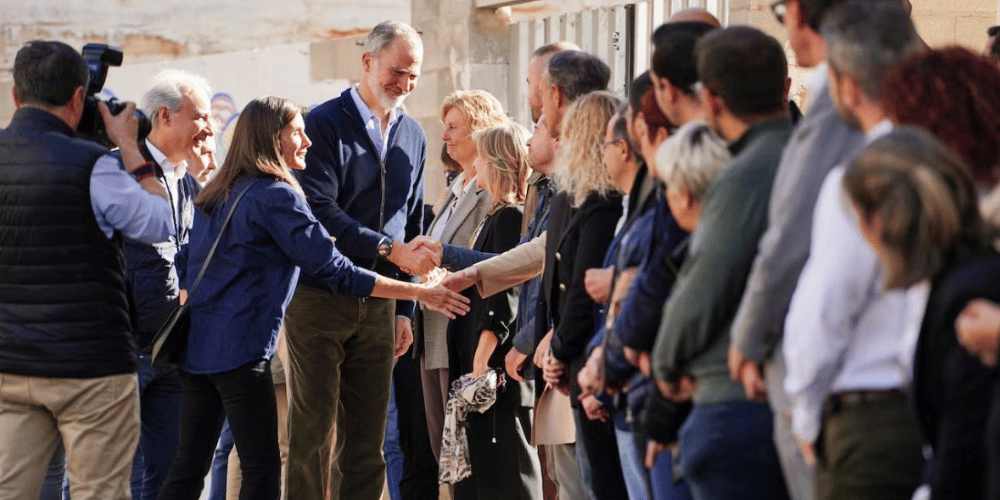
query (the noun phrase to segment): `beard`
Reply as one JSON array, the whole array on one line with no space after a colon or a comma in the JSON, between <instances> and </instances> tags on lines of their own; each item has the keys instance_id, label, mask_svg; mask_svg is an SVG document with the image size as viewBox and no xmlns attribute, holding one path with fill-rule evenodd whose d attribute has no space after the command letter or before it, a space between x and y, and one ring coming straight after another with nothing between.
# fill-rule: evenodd
<instances>
[{"instance_id":1,"label":"beard","mask_svg":"<svg viewBox=\"0 0 1000 500\"><path fill-rule=\"evenodd\" d=\"M380 106L381 106L386 110L392 110L400 107L407 96L407 94L402 94L398 96L391 96L382 86L378 85L376 75L373 73L369 78L368 82Z\"/></svg>"}]
</instances>

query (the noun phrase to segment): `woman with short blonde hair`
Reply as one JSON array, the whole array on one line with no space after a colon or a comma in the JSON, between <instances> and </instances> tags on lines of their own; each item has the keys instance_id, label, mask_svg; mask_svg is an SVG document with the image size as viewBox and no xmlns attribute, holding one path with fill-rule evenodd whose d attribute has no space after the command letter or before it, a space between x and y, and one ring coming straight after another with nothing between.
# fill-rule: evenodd
<instances>
[{"instance_id":1,"label":"woman with short blonde hair","mask_svg":"<svg viewBox=\"0 0 1000 500\"><path fill-rule=\"evenodd\" d=\"M477 161L483 161L483 168L477 167L477 177L480 186L490 192L493 204L523 204L525 196L527 176L529 169L526 143L530 135L524 127L512 121L476 132L472 135L480 155Z\"/></svg>"},{"instance_id":2,"label":"woman with short blonde hair","mask_svg":"<svg viewBox=\"0 0 1000 500\"><path fill-rule=\"evenodd\" d=\"M488 214L493 204L486 190L477 186L474 162L480 153L472 136L480 131L508 122L500 102L488 92L481 90L458 90L446 97L441 107L442 137L448 155L461 166L461 171L446 189L440 209L424 234L441 243L467 248L473 233ZM436 459L440 459L441 442L449 387L449 362L447 338L448 317L431 311L421 311L415 319L414 341L420 354L421 376L424 406L432 450Z\"/></svg>"},{"instance_id":3,"label":"woman with short blonde hair","mask_svg":"<svg viewBox=\"0 0 1000 500\"><path fill-rule=\"evenodd\" d=\"M465 421L471 477L456 483L453 498L457 500L488 500L541 498L541 473L535 449L528 440L531 433L531 408L534 401L532 388L508 377L492 406L481 413L469 412ZM528 169L527 130L515 123L509 121L473 134L480 155L475 161L477 186L489 193L491 207L489 213L476 229L469 244L472 250L494 254L502 253L516 246L521 238L522 206ZM505 357L511 349L517 311L518 289L512 288L484 299L474 287L464 293L470 300L470 313L451 321L448 331L451 382L469 373L475 380L492 371L503 373Z\"/></svg>"}]
</instances>

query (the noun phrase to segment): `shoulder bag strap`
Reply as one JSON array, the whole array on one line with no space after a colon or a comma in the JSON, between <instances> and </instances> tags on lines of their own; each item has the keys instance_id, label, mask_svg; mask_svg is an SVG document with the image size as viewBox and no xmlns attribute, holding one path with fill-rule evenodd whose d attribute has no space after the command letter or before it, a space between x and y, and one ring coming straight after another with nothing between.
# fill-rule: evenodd
<instances>
[{"instance_id":1,"label":"shoulder bag strap","mask_svg":"<svg viewBox=\"0 0 1000 500\"><path fill-rule=\"evenodd\" d=\"M248 183L248 185L241 190L236 197L227 215L219 234L215 240L197 276L195 281L188 291L188 297L192 297L204 275L208 266L214 255L225 231L228 226L241 199L245 194L256 182L255 180Z\"/></svg>"}]
</instances>

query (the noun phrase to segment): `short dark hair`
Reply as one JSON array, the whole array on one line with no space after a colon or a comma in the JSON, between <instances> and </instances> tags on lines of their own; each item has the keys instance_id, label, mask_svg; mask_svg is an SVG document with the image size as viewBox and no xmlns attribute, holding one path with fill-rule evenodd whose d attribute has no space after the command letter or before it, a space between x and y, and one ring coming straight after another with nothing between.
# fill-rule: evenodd
<instances>
[{"instance_id":1,"label":"short dark hair","mask_svg":"<svg viewBox=\"0 0 1000 500\"><path fill-rule=\"evenodd\" d=\"M610 80L610 68L599 58L591 54L581 51L564 51L556 54L550 59L547 70L549 81L557 86L569 102L581 96L593 91L606 89Z\"/></svg>"},{"instance_id":2,"label":"short dark hair","mask_svg":"<svg viewBox=\"0 0 1000 500\"><path fill-rule=\"evenodd\" d=\"M995 59L1000 60L1000 36L995 36L990 46L989 55Z\"/></svg>"},{"instance_id":3,"label":"short dark hair","mask_svg":"<svg viewBox=\"0 0 1000 500\"><path fill-rule=\"evenodd\" d=\"M699 40L695 50L699 79L706 89L721 97L731 112L739 118L747 118L754 115L777 111L785 107L785 86L787 75L787 61L781 44L774 38L754 28L746 26L735 26L708 33Z\"/></svg>"},{"instance_id":4,"label":"short dark hair","mask_svg":"<svg viewBox=\"0 0 1000 500\"><path fill-rule=\"evenodd\" d=\"M698 75L695 55L695 45L702 36L716 28L708 24L696 22L666 23L655 30L653 38L655 45L651 64L652 70L657 77L668 79L672 85L688 95L694 96L693 86L698 80Z\"/></svg>"},{"instance_id":5,"label":"short dark hair","mask_svg":"<svg viewBox=\"0 0 1000 500\"><path fill-rule=\"evenodd\" d=\"M833 7L847 0L793 0L799 3L801 12L810 28L819 34L821 24L826 13Z\"/></svg>"},{"instance_id":6,"label":"short dark hair","mask_svg":"<svg viewBox=\"0 0 1000 500\"><path fill-rule=\"evenodd\" d=\"M623 104L612 118L612 134L614 140L624 140L633 156L641 162L642 156L634 140L628 133L628 104Z\"/></svg>"},{"instance_id":7,"label":"short dark hair","mask_svg":"<svg viewBox=\"0 0 1000 500\"><path fill-rule=\"evenodd\" d=\"M647 91L651 90L653 85L651 76L648 71L641 74L630 83L628 91L628 105L632 107L633 112L637 112L641 109L643 96Z\"/></svg>"},{"instance_id":8,"label":"short dark hair","mask_svg":"<svg viewBox=\"0 0 1000 500\"><path fill-rule=\"evenodd\" d=\"M15 89L20 102L56 107L68 105L78 87L87 87L89 79L89 70L81 54L63 42L35 40L27 43L19 50L15 58L13 70Z\"/></svg>"}]
</instances>

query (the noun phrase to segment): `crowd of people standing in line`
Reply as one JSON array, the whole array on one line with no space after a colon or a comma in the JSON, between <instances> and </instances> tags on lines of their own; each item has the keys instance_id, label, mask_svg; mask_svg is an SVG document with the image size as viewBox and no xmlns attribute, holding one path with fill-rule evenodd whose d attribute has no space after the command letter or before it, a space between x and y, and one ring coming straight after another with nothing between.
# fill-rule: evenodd
<instances>
[{"instance_id":1,"label":"crowd of people standing in line","mask_svg":"<svg viewBox=\"0 0 1000 500\"><path fill-rule=\"evenodd\" d=\"M530 57L527 82L533 132L509 119L499 99L482 90L458 90L445 99L440 114L447 186L433 205L424 201L426 134L401 105L418 83L424 48L418 33L403 22L383 21L365 38L361 82L309 111L279 96L254 99L241 112L223 165L215 166L207 80L176 69L158 74L143 99L153 131L139 142L133 104L116 116L98 104L115 151L73 137L83 109L88 69L79 54L61 42L29 42L14 61L16 115L0 137L0 268L0 499L197 499L211 470L213 499L379 499L437 499L442 482L453 499L551 499L543 481L552 480L557 498L650 500L777 499L1000 499L1000 253L1000 63L960 47L928 48L916 32L904 0L778 0L772 6L800 66L813 69L803 113L789 98L788 62L780 42L751 26L726 27L703 9L682 10L653 32L650 69L630 83L626 100L607 90L611 72L602 60L565 41L541 46ZM152 363L150 346L160 324L180 302L192 310L189 338L176 368Z\"/></svg>"}]
</instances>

